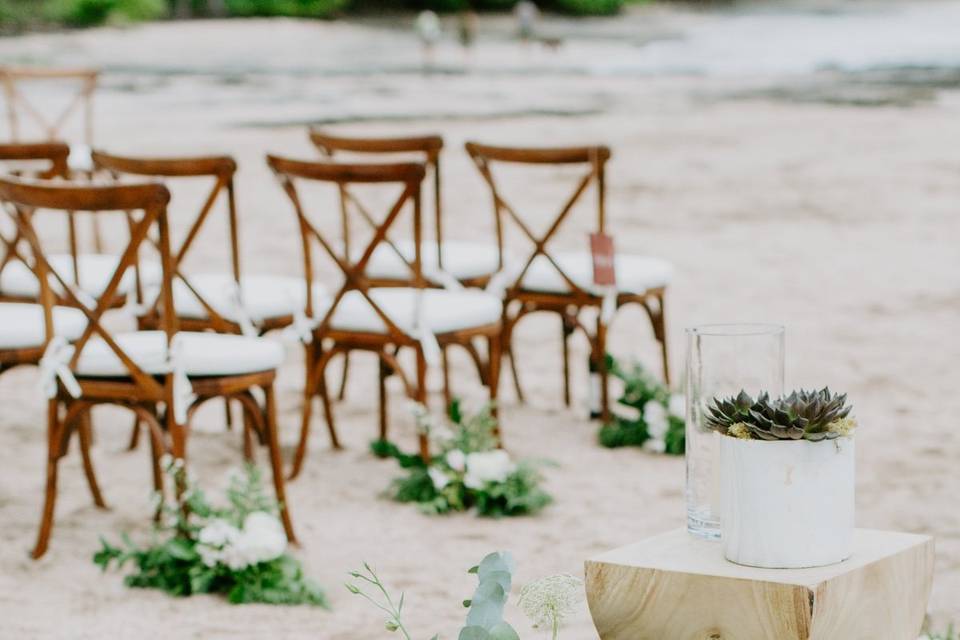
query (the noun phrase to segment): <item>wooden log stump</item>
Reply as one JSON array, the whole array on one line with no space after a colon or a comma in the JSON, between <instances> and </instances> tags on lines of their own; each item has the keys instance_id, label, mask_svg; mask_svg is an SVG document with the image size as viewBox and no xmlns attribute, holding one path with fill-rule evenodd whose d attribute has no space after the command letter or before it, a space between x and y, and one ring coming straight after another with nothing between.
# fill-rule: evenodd
<instances>
[{"instance_id":1,"label":"wooden log stump","mask_svg":"<svg viewBox=\"0 0 960 640\"><path fill-rule=\"evenodd\" d=\"M932 584L935 544L930 536L857 529L853 557L839 564L809 569L760 569L737 565L724 560L720 544L694 538L681 528L604 554L586 561L586 591L592 617L602 640L918 640Z\"/></svg>"}]
</instances>

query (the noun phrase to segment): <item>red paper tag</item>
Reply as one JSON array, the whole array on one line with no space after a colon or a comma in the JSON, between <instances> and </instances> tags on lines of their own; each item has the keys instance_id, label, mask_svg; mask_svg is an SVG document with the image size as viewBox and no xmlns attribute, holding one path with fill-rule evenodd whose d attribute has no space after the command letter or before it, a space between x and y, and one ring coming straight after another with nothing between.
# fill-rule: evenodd
<instances>
[{"instance_id":1,"label":"red paper tag","mask_svg":"<svg viewBox=\"0 0 960 640\"><path fill-rule=\"evenodd\" d=\"M605 234L594 233L590 235L590 243L593 267L593 280L595 285L602 286L616 286L616 281L613 238Z\"/></svg>"}]
</instances>

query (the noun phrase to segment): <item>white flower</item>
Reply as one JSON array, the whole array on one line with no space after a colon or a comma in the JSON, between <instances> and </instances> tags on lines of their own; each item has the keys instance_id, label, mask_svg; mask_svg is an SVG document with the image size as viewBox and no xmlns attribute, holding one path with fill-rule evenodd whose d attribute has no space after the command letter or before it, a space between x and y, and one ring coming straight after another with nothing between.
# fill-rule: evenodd
<instances>
[{"instance_id":1,"label":"white flower","mask_svg":"<svg viewBox=\"0 0 960 640\"><path fill-rule=\"evenodd\" d=\"M201 544L216 548L220 548L231 543L236 540L240 533L238 529L229 523L221 519L215 519L201 529L198 536L198 540Z\"/></svg>"},{"instance_id":2,"label":"white flower","mask_svg":"<svg viewBox=\"0 0 960 640\"><path fill-rule=\"evenodd\" d=\"M523 611L537 628L544 628L559 627L565 619L574 613L583 598L583 582L578 578L568 575L555 575L538 580L523 587L520 593L518 604Z\"/></svg>"},{"instance_id":3,"label":"white flower","mask_svg":"<svg viewBox=\"0 0 960 640\"><path fill-rule=\"evenodd\" d=\"M640 418L640 411L635 407L617 402L612 404L610 408L612 413L617 417L625 421L634 422Z\"/></svg>"},{"instance_id":4,"label":"white flower","mask_svg":"<svg viewBox=\"0 0 960 640\"><path fill-rule=\"evenodd\" d=\"M650 400L644 405L643 416L647 426L648 434L654 439L662 439L669 427L667 410L662 404L655 400Z\"/></svg>"},{"instance_id":5,"label":"white flower","mask_svg":"<svg viewBox=\"0 0 960 640\"><path fill-rule=\"evenodd\" d=\"M454 435L453 431L445 425L441 424L437 424L430 428L430 437L434 443L441 446L453 439Z\"/></svg>"},{"instance_id":6,"label":"white flower","mask_svg":"<svg viewBox=\"0 0 960 640\"><path fill-rule=\"evenodd\" d=\"M497 483L504 482L515 467L506 451L502 450L492 450L494 451L470 453L465 456L466 472L464 483L468 488L479 489L489 482Z\"/></svg>"},{"instance_id":7,"label":"white flower","mask_svg":"<svg viewBox=\"0 0 960 640\"><path fill-rule=\"evenodd\" d=\"M428 470L428 474L434 487L437 491L441 491L450 483L450 479L443 470L435 466L431 466Z\"/></svg>"},{"instance_id":8,"label":"white flower","mask_svg":"<svg viewBox=\"0 0 960 640\"><path fill-rule=\"evenodd\" d=\"M246 517L240 534L232 543L223 549L222 560L231 570L240 570L248 566L273 560L281 556L286 551L287 541L283 527L277 518L265 512L253 512Z\"/></svg>"},{"instance_id":9,"label":"white flower","mask_svg":"<svg viewBox=\"0 0 960 640\"><path fill-rule=\"evenodd\" d=\"M684 395L680 394L672 394L669 401L668 411L670 415L678 418L685 419L686 415L686 400Z\"/></svg>"},{"instance_id":10,"label":"white flower","mask_svg":"<svg viewBox=\"0 0 960 640\"><path fill-rule=\"evenodd\" d=\"M664 440L652 438L647 440L643 444L643 449L656 453L664 453L666 448Z\"/></svg>"},{"instance_id":11,"label":"white flower","mask_svg":"<svg viewBox=\"0 0 960 640\"><path fill-rule=\"evenodd\" d=\"M462 450L454 449L447 453L445 459L450 468L458 472L463 472L466 467L466 457Z\"/></svg>"}]
</instances>

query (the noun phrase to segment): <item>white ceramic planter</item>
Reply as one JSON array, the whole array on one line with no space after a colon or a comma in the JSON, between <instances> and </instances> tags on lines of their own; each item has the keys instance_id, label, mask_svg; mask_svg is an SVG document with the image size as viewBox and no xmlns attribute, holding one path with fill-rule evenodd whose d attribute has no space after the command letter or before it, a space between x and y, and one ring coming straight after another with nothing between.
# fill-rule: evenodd
<instances>
[{"instance_id":1,"label":"white ceramic planter","mask_svg":"<svg viewBox=\"0 0 960 640\"><path fill-rule=\"evenodd\" d=\"M852 553L854 521L854 478L855 474L854 441L852 437L820 442L746 440L717 434L720 439L720 509L723 551L727 559L738 564L768 568L803 568L827 565L846 560Z\"/></svg>"}]
</instances>

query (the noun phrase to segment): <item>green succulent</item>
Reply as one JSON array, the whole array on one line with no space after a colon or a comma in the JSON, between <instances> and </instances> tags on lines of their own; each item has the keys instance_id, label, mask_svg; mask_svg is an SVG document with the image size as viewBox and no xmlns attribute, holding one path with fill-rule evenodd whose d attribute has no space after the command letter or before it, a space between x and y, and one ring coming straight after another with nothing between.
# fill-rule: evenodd
<instances>
[{"instance_id":1,"label":"green succulent","mask_svg":"<svg viewBox=\"0 0 960 640\"><path fill-rule=\"evenodd\" d=\"M771 399L768 393L762 391L755 400L743 390L737 395L726 398L715 398L707 408L705 423L707 428L727 435L732 427L739 423L748 428L752 438L763 440L801 440L818 441L837 438L848 433L848 429L831 428L848 416L852 408L846 405L847 394L834 394L827 388L817 391L800 390L779 398Z\"/></svg>"}]
</instances>

